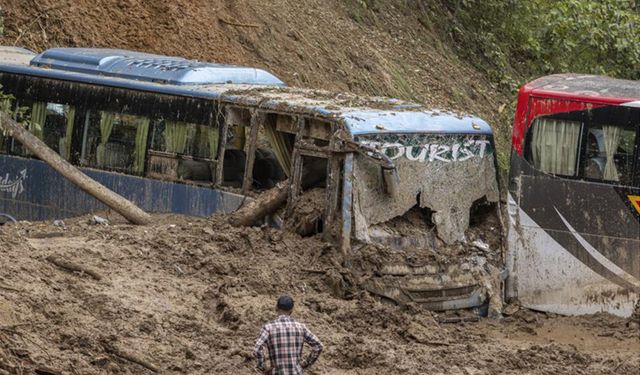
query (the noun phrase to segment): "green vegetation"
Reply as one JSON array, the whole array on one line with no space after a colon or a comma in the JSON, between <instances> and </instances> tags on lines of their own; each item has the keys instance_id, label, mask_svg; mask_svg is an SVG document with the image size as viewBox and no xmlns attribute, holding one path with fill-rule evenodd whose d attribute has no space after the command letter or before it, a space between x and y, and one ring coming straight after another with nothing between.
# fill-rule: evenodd
<instances>
[{"instance_id":1,"label":"green vegetation","mask_svg":"<svg viewBox=\"0 0 640 375\"><path fill-rule=\"evenodd\" d=\"M505 89L517 89L516 82L551 73L574 72L601 74L623 78L640 79L640 3L633 0L459 0L442 2L445 15L440 22L441 30L446 31L457 53L485 72L491 80Z\"/></svg>"}]
</instances>

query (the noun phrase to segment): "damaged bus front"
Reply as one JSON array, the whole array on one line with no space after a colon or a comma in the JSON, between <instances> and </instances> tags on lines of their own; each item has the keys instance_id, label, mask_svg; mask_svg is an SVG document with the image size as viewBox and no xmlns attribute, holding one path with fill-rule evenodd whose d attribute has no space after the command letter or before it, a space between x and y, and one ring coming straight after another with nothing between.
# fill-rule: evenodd
<instances>
[{"instance_id":1,"label":"damaged bus front","mask_svg":"<svg viewBox=\"0 0 640 375\"><path fill-rule=\"evenodd\" d=\"M381 153L388 164L382 164L369 153L359 153L346 161L345 169L352 174L345 176L346 183L353 185L353 238L360 243L383 245L391 249L366 288L371 292L400 303L413 302L433 310L443 310L475 307L486 303L489 293L499 300L500 232L497 208L498 192L492 131L488 124L478 118L436 111L385 112L356 113L344 115L356 143Z\"/></svg>"}]
</instances>

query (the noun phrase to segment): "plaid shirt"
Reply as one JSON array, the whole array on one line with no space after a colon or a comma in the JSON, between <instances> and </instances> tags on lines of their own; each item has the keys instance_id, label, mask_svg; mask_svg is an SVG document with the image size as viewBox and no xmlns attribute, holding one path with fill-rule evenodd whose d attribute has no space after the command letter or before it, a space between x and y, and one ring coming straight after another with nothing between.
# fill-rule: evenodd
<instances>
[{"instance_id":1,"label":"plaid shirt","mask_svg":"<svg viewBox=\"0 0 640 375\"><path fill-rule=\"evenodd\" d=\"M304 324L295 321L287 315L281 315L275 320L265 325L262 329L259 337L256 342L254 350L254 355L257 360L257 368L262 371L266 371L262 350L265 344L267 345L271 367L270 375L298 375L302 374L302 370L315 362L323 349L323 345L316 336L311 333ZM303 360L302 357L303 345L304 341L312 347L311 353Z\"/></svg>"}]
</instances>

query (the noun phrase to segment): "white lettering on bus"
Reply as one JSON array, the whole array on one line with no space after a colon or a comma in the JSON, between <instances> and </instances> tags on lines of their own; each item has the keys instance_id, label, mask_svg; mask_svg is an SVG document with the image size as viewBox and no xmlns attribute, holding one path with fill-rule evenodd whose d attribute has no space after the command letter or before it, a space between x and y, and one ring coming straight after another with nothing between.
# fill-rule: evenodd
<instances>
[{"instance_id":1,"label":"white lettering on bus","mask_svg":"<svg viewBox=\"0 0 640 375\"><path fill-rule=\"evenodd\" d=\"M487 146L490 142L487 140L468 140L462 143L446 144L433 143L414 146L406 146L400 143L386 143L371 141L362 141L363 144L376 148L393 160L397 159L403 156L412 161L424 162L427 161L431 162L436 161L448 162L465 161L475 157L484 158Z\"/></svg>"},{"instance_id":2,"label":"white lettering on bus","mask_svg":"<svg viewBox=\"0 0 640 375\"><path fill-rule=\"evenodd\" d=\"M11 194L12 198L16 198L18 194L24 193L23 180L27 178L27 173L26 169L23 169L18 176L12 179L7 172L4 178L0 177L0 192L6 192Z\"/></svg>"}]
</instances>

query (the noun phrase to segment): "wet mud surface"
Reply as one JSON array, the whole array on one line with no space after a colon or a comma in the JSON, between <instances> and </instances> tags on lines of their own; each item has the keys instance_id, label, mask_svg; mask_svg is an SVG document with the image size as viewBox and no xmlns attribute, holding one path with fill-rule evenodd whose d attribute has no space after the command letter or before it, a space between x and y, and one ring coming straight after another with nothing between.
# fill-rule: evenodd
<instances>
[{"instance_id":1,"label":"wet mud surface","mask_svg":"<svg viewBox=\"0 0 640 375\"><path fill-rule=\"evenodd\" d=\"M88 225L89 217L66 220L64 228L48 222L0 226L0 374L46 373L59 374L151 374L150 367L167 374L206 374L253 373L252 347L262 323L274 317L273 306L276 296L287 291L298 301L294 316L308 325L321 339L327 348L309 374L382 374L402 372L408 374L636 374L640 373L640 336L637 322L609 316L562 317L537 313L509 305L502 320L476 319L463 313L430 313L410 304L404 306L386 305L362 290L362 284L383 254L379 248L364 248L354 251L351 269L342 267L339 251L315 237L305 237L268 228L233 228L221 217L201 219L156 214L153 225L138 228L113 217L110 226ZM71 271L54 263L53 258L78 265L84 272Z\"/></svg>"}]
</instances>

